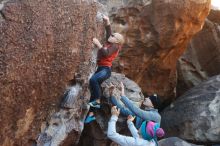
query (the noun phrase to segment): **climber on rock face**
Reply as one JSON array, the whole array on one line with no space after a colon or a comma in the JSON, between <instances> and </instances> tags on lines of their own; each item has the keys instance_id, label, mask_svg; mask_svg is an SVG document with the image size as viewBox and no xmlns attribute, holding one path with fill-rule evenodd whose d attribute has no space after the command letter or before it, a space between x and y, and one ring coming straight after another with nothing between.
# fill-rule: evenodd
<instances>
[{"instance_id":1,"label":"climber on rock face","mask_svg":"<svg viewBox=\"0 0 220 146\"><path fill-rule=\"evenodd\" d=\"M127 124L132 136L125 136L118 133L117 134L116 128L116 124L118 117L120 113L120 109L117 109L116 106L113 106L111 111L112 115L108 123L108 129L107 134L108 138L120 145L123 146L156 146L155 140L151 139L148 140L146 139L147 135L153 136L157 134L155 133L159 133L160 135L164 135L164 132L160 129L162 128L158 128L158 124L157 126L156 123L152 122L146 125L146 123L143 123L140 128L139 131L136 129L132 121L134 120L134 117L130 116L128 116Z\"/></svg>"},{"instance_id":2,"label":"climber on rock face","mask_svg":"<svg viewBox=\"0 0 220 146\"><path fill-rule=\"evenodd\" d=\"M94 38L93 39L93 44L99 48L97 56L97 63L98 67L94 75L91 77L89 82L90 84L91 97L89 105L96 108L100 108L101 89L100 84L111 76L111 68L113 60L117 57L119 52L121 49L124 42L124 38L121 34L117 33L112 33L111 30L110 21L108 17L104 15L103 16L103 20L106 26L105 25L106 33L106 43L103 45L100 43L98 39Z\"/></svg>"},{"instance_id":3,"label":"climber on rock face","mask_svg":"<svg viewBox=\"0 0 220 146\"><path fill-rule=\"evenodd\" d=\"M89 83L90 87L91 97L89 104L92 108L89 113L86 119L85 118L85 123L88 123L94 120L95 120L94 113L92 112L94 109L95 108L100 108L101 89L100 84L111 76L111 68L113 60L117 57L119 52L121 49L124 42L124 38L121 34L117 33L112 33L111 29L110 22L109 18L107 16L103 15L103 22L105 23L106 35L106 43L103 45L101 44L97 38L93 38L93 44L99 48L97 55L97 63L98 67L96 71L90 79Z\"/></svg>"}]
</instances>

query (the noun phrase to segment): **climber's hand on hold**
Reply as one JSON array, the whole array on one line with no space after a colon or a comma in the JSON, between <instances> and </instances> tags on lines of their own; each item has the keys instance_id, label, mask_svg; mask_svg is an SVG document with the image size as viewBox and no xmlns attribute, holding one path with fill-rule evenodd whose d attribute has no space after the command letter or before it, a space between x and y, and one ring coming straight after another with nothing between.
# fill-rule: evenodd
<instances>
[{"instance_id":1,"label":"climber's hand on hold","mask_svg":"<svg viewBox=\"0 0 220 146\"><path fill-rule=\"evenodd\" d=\"M96 45L100 50L102 47L102 46L98 39L97 38L93 38L93 44Z\"/></svg>"},{"instance_id":2,"label":"climber's hand on hold","mask_svg":"<svg viewBox=\"0 0 220 146\"><path fill-rule=\"evenodd\" d=\"M117 116L119 116L120 112L120 109L117 109L116 106L113 106L111 109L111 114Z\"/></svg>"},{"instance_id":3,"label":"climber's hand on hold","mask_svg":"<svg viewBox=\"0 0 220 146\"><path fill-rule=\"evenodd\" d=\"M105 24L106 25L110 25L110 21L108 16L104 15L103 16L103 20Z\"/></svg>"},{"instance_id":4,"label":"climber's hand on hold","mask_svg":"<svg viewBox=\"0 0 220 146\"><path fill-rule=\"evenodd\" d=\"M130 115L127 117L127 121L129 121L133 122L135 118L135 116Z\"/></svg>"}]
</instances>

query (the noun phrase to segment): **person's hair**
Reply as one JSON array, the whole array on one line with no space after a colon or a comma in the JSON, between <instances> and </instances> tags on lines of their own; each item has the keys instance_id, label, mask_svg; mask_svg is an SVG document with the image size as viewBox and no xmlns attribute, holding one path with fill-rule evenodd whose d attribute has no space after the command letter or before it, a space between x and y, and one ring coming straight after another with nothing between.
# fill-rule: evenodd
<instances>
[{"instance_id":1,"label":"person's hair","mask_svg":"<svg viewBox=\"0 0 220 146\"><path fill-rule=\"evenodd\" d=\"M151 101L154 107L154 108L158 109L160 105L160 103L161 103L159 98L157 94L152 94L154 95L149 96L149 98Z\"/></svg>"}]
</instances>

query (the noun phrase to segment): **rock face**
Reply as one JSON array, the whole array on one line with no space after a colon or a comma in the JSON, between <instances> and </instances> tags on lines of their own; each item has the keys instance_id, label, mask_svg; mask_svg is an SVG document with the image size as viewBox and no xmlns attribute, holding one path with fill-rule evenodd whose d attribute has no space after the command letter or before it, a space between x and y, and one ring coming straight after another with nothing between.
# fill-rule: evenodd
<instances>
[{"instance_id":1,"label":"rock face","mask_svg":"<svg viewBox=\"0 0 220 146\"><path fill-rule=\"evenodd\" d=\"M177 87L177 96L181 95L187 90L205 80L209 77L220 74L220 68L217 66L220 66L220 20L219 22L220 15L220 11L212 10L211 11L208 17L205 22L205 24L202 30L194 36L189 45L185 53L180 58L178 61L177 66L177 76L178 74L177 80L178 78Z\"/></svg>"},{"instance_id":2,"label":"rock face","mask_svg":"<svg viewBox=\"0 0 220 146\"><path fill-rule=\"evenodd\" d=\"M112 105L108 98L109 97L109 93L106 87L110 85L110 82L114 84L116 88L113 93L113 95L117 98L120 94L119 86L121 80L125 86L125 92L126 96L130 98L134 103L135 104L140 105L143 100L144 97L139 86L136 83L129 79L124 76L124 75L116 73L113 73L111 77L102 84L102 85L104 92L104 97L102 103L103 107L99 110L95 111L95 113L96 121L86 124L83 132L78 146L107 146L113 143L107 138L108 119L109 120L111 116L111 107ZM117 123L117 131L123 134L129 135L130 133L128 130L126 121L127 117L119 117L119 119Z\"/></svg>"},{"instance_id":3,"label":"rock face","mask_svg":"<svg viewBox=\"0 0 220 146\"><path fill-rule=\"evenodd\" d=\"M202 145L197 145L191 144L177 137L171 137L169 138L163 139L159 141L159 146L200 146Z\"/></svg>"},{"instance_id":4,"label":"rock face","mask_svg":"<svg viewBox=\"0 0 220 146\"><path fill-rule=\"evenodd\" d=\"M220 75L213 77L206 81L200 84L188 91L182 96L177 99L176 101L163 111L162 116L162 121L161 125L165 130L167 134L166 137L173 136L177 136L187 140L205 143L211 142L214 143L220 143L220 116L219 118L220 110Z\"/></svg>"},{"instance_id":5,"label":"rock face","mask_svg":"<svg viewBox=\"0 0 220 146\"><path fill-rule=\"evenodd\" d=\"M91 0L64 0L60 1L56 0L0 0L0 95L1 99L0 104L0 145L6 146L19 145L35 145L37 139L37 145L62 145L64 146L77 143L83 128L83 121L89 108L85 104L89 100L88 81L95 68L95 50L92 49L91 41L94 36L101 38L103 35L103 27L96 22L101 18L96 16L99 6ZM104 3L109 4L119 3L115 9L111 9L115 30L121 32L126 35L126 43L118 61L115 62L115 70L122 72L133 79L145 89L145 92L156 92L160 95L168 97L172 95L175 84L175 61L184 50L187 42L194 34L200 30L207 15L209 10L210 0L175 0L166 1L162 0L116 1L99 0ZM62 102L62 108L59 108L62 96L69 97ZM135 93L140 93L139 87L131 93L137 98ZM96 119L100 126L101 120L104 116ZM102 125L100 130L105 131L106 127ZM66 92L65 92L67 85L71 85ZM104 9L98 11L103 13ZM108 10L113 6L109 5Z\"/></svg>"},{"instance_id":6,"label":"rock face","mask_svg":"<svg viewBox=\"0 0 220 146\"><path fill-rule=\"evenodd\" d=\"M168 98L173 98L175 94L176 78L176 61L183 53L186 48L187 44L194 34L195 34L202 28L205 19L209 12L210 0L143 0L134 1L130 0L125 1L123 0L115 1L99 0L104 4L108 5L109 11L113 20L114 30L123 33L126 38L126 42L120 55L119 59L115 62L114 67L115 70L123 73L140 85L144 92L150 94L155 92L164 97L164 100Z\"/></svg>"},{"instance_id":7,"label":"rock face","mask_svg":"<svg viewBox=\"0 0 220 146\"><path fill-rule=\"evenodd\" d=\"M40 131L50 130L50 127L45 127L47 121L52 125L52 129L62 122L60 117L70 115L68 120L75 120L75 127L63 127L69 130L65 135L59 139L66 139L64 146L68 144L68 138L71 138L71 144L77 141L80 135L80 121L86 113L83 114L81 104L88 101L89 95L86 84L95 67L93 65L92 59L94 59L92 45L91 41L93 36L100 37L103 33L103 27L97 24L96 20L97 6L92 0L88 1L59 0L32 0L28 1L24 0L5 0L0 2L0 95L1 99L0 104L0 124L2 128L0 130L0 145L6 146L19 145L30 145L34 144ZM80 86L81 90L77 96L77 102L74 111L61 109L58 113L59 104L66 87L69 83ZM52 133L47 137L51 138Z\"/></svg>"}]
</instances>

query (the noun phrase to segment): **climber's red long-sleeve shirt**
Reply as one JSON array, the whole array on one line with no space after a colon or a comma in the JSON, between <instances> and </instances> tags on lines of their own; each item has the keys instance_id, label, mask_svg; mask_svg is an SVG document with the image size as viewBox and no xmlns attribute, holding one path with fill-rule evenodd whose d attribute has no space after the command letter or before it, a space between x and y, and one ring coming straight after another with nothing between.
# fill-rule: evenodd
<instances>
[{"instance_id":1,"label":"climber's red long-sleeve shirt","mask_svg":"<svg viewBox=\"0 0 220 146\"><path fill-rule=\"evenodd\" d=\"M113 44L109 42L108 43L108 38L112 35L111 26L109 25L105 27L106 31L106 44L105 42L104 47L98 50L97 58L97 62L98 66L106 66L111 67L112 65L113 60L117 57L118 54L120 49L121 49L121 45L117 44Z\"/></svg>"}]
</instances>

